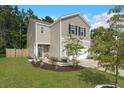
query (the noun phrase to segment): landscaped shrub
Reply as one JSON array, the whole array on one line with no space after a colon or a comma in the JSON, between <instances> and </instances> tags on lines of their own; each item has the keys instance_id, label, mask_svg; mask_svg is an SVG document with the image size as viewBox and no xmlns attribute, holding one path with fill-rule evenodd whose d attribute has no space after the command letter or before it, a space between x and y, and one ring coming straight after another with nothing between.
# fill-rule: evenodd
<instances>
[{"instance_id":1,"label":"landscaped shrub","mask_svg":"<svg viewBox=\"0 0 124 93\"><path fill-rule=\"evenodd\" d=\"M74 69L75 68L76 68L80 62L80 61L75 58L74 58L71 60L73 64Z\"/></svg>"},{"instance_id":2,"label":"landscaped shrub","mask_svg":"<svg viewBox=\"0 0 124 93\"><path fill-rule=\"evenodd\" d=\"M67 57L63 57L62 59L61 57L61 62L67 63L68 61L69 63L69 58Z\"/></svg>"},{"instance_id":3,"label":"landscaped shrub","mask_svg":"<svg viewBox=\"0 0 124 93\"><path fill-rule=\"evenodd\" d=\"M29 59L34 59L30 56L26 57Z\"/></svg>"},{"instance_id":4,"label":"landscaped shrub","mask_svg":"<svg viewBox=\"0 0 124 93\"><path fill-rule=\"evenodd\" d=\"M51 63L53 64L51 65L56 65L56 61L57 63L59 61L57 57L51 57L49 58Z\"/></svg>"},{"instance_id":5,"label":"landscaped shrub","mask_svg":"<svg viewBox=\"0 0 124 93\"><path fill-rule=\"evenodd\" d=\"M57 62L61 61L56 57L51 57L49 58L51 63L53 64L51 65L55 65L55 69L59 69L58 68Z\"/></svg>"},{"instance_id":6,"label":"landscaped shrub","mask_svg":"<svg viewBox=\"0 0 124 93\"><path fill-rule=\"evenodd\" d=\"M36 58L32 59L32 64L37 67L40 67L41 66L43 61L42 58Z\"/></svg>"}]
</instances>

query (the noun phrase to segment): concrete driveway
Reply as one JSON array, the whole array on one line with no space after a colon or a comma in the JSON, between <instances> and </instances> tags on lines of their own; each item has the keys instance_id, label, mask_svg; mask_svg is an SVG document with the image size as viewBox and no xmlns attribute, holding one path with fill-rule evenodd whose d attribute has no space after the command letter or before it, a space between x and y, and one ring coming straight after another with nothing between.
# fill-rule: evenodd
<instances>
[{"instance_id":1,"label":"concrete driveway","mask_svg":"<svg viewBox=\"0 0 124 93\"><path fill-rule=\"evenodd\" d=\"M80 65L86 67L92 68L96 68L98 63L98 62L93 60L87 59L82 59Z\"/></svg>"},{"instance_id":2,"label":"concrete driveway","mask_svg":"<svg viewBox=\"0 0 124 93\"><path fill-rule=\"evenodd\" d=\"M101 67L98 67L97 63L98 65L98 61L96 61L89 59L81 59L83 60L79 60L82 62L78 65L80 65L84 67L95 68L99 70L104 71L105 69ZM120 76L124 76L124 69L119 69L119 74ZM106 72L110 73L115 74L109 71Z\"/></svg>"}]
</instances>

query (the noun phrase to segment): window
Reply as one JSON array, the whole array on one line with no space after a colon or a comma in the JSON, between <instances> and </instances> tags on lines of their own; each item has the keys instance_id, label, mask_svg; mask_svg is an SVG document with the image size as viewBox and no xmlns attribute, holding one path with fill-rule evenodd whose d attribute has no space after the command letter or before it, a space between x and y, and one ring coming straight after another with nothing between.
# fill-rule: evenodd
<instances>
[{"instance_id":1,"label":"window","mask_svg":"<svg viewBox=\"0 0 124 93\"><path fill-rule=\"evenodd\" d=\"M81 26L80 29L80 36L83 36L84 32L83 30L84 30Z\"/></svg>"},{"instance_id":2,"label":"window","mask_svg":"<svg viewBox=\"0 0 124 93\"><path fill-rule=\"evenodd\" d=\"M72 25L69 24L69 34L75 34L76 28L76 26Z\"/></svg>"},{"instance_id":3,"label":"window","mask_svg":"<svg viewBox=\"0 0 124 93\"><path fill-rule=\"evenodd\" d=\"M82 27L69 24L69 34L74 34L80 36L84 36L85 38L86 34L86 28L84 28Z\"/></svg>"},{"instance_id":4,"label":"window","mask_svg":"<svg viewBox=\"0 0 124 93\"><path fill-rule=\"evenodd\" d=\"M41 33L44 33L44 27L41 27Z\"/></svg>"},{"instance_id":5,"label":"window","mask_svg":"<svg viewBox=\"0 0 124 93\"><path fill-rule=\"evenodd\" d=\"M79 27L79 34L77 35L82 36L84 36L85 38L86 34L86 28Z\"/></svg>"}]
</instances>

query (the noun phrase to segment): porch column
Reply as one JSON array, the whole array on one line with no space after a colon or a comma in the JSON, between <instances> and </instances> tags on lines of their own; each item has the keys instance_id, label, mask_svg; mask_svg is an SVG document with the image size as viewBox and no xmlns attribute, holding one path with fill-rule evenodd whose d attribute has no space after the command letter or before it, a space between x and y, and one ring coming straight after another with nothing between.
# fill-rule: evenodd
<instances>
[{"instance_id":1,"label":"porch column","mask_svg":"<svg viewBox=\"0 0 124 93\"><path fill-rule=\"evenodd\" d=\"M38 44L36 42L35 51L35 56L38 57Z\"/></svg>"}]
</instances>

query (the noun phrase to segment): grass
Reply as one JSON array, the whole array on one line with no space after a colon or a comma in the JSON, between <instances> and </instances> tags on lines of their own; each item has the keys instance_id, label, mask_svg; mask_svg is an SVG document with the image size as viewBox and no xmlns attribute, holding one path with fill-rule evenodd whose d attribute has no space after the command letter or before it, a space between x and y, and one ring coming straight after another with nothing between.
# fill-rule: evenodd
<instances>
[{"instance_id":1,"label":"grass","mask_svg":"<svg viewBox=\"0 0 124 93\"><path fill-rule=\"evenodd\" d=\"M93 69L84 69L80 71L66 72L58 72L46 70L40 68L36 68L32 67L32 66L27 60L27 58L0 58L0 87L4 87L17 88L32 88L30 87L39 88L47 88L51 87L52 88L72 88L90 87L94 87L98 84L102 83L108 83L113 84L114 78L115 77L111 74L105 73L104 72ZM120 87L124 87L124 77L119 77L119 85Z\"/></svg>"}]
</instances>

